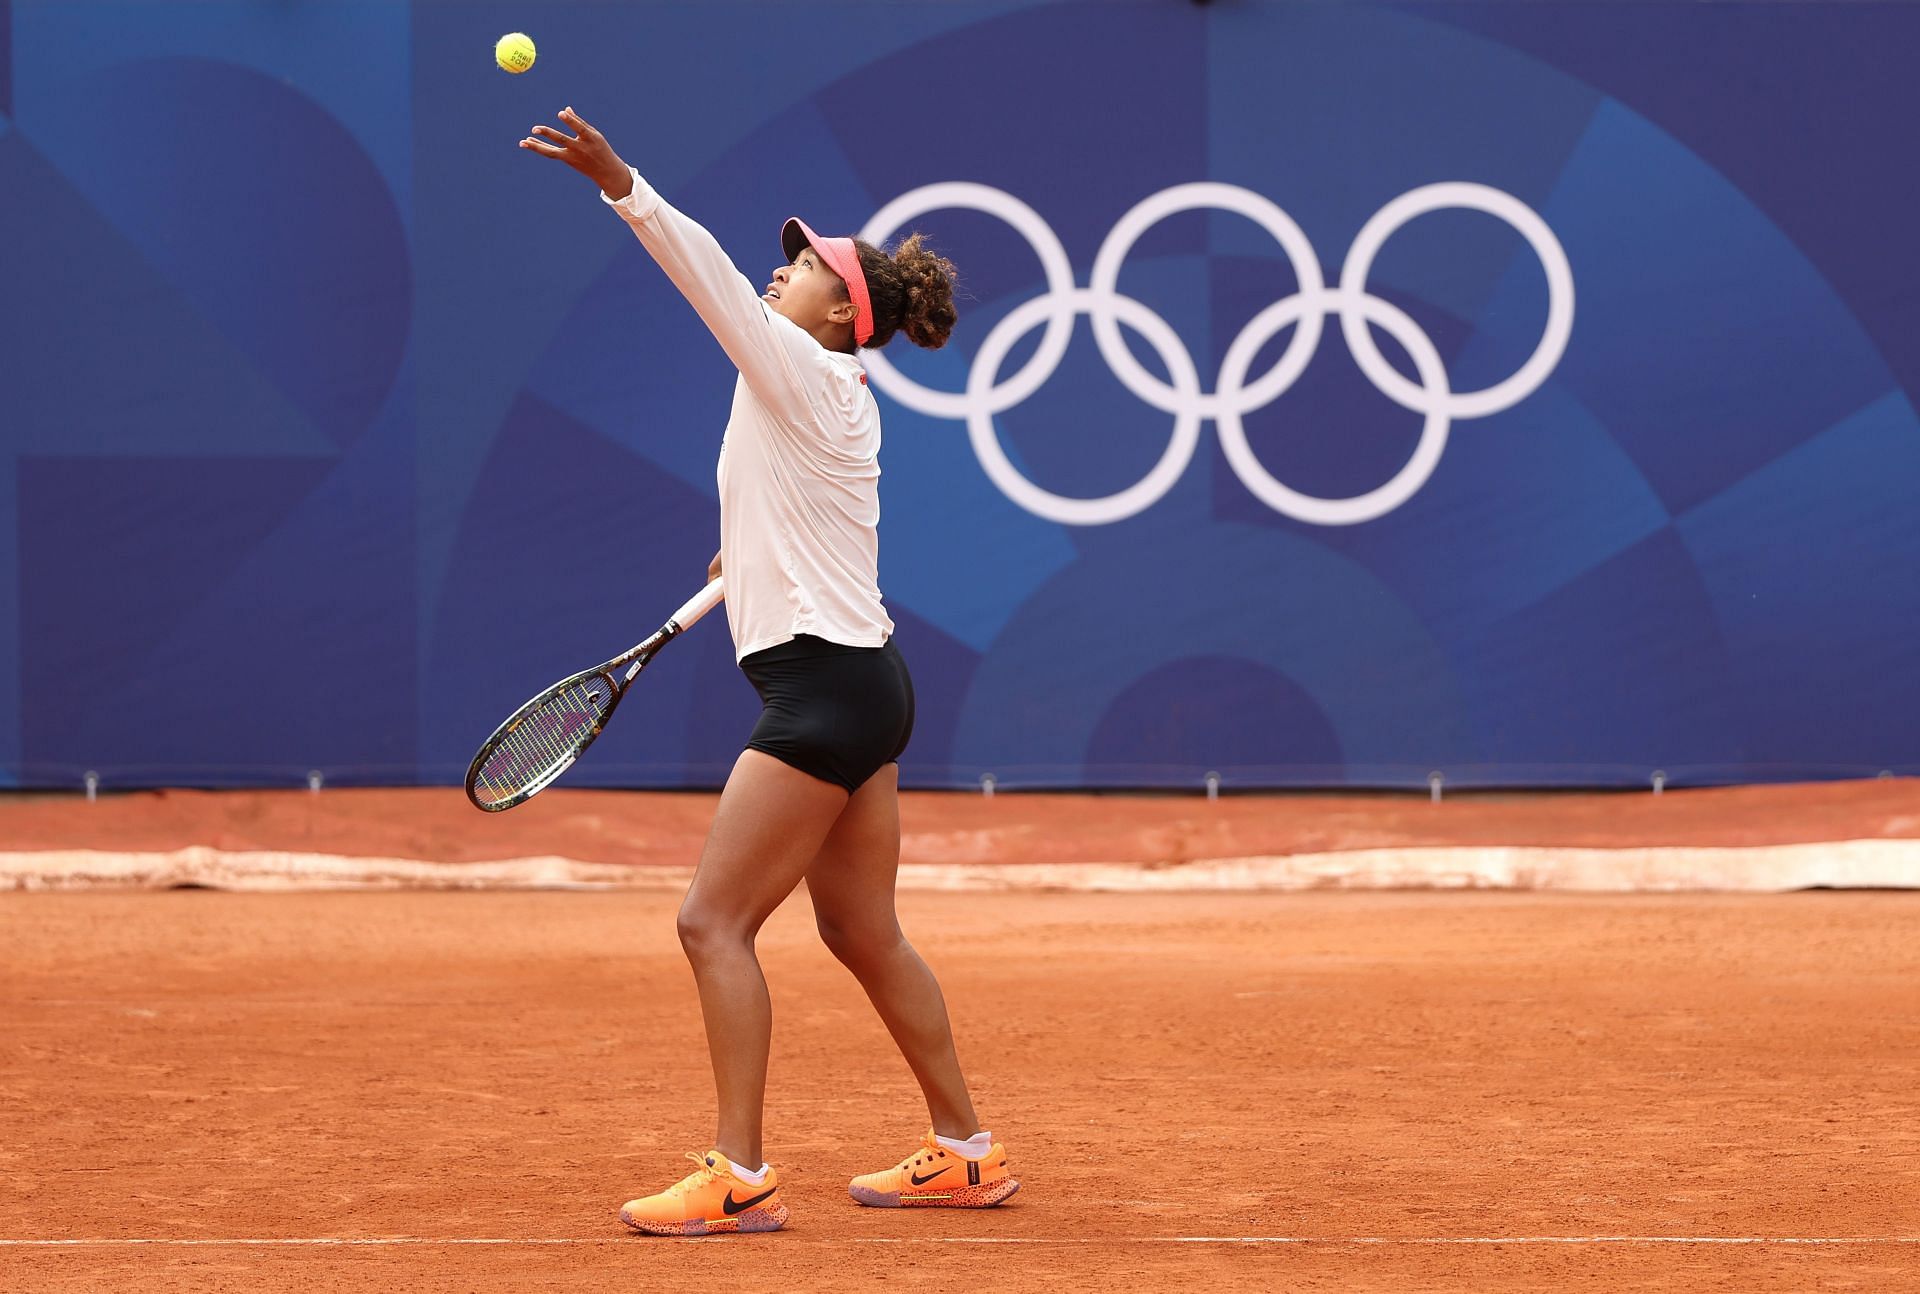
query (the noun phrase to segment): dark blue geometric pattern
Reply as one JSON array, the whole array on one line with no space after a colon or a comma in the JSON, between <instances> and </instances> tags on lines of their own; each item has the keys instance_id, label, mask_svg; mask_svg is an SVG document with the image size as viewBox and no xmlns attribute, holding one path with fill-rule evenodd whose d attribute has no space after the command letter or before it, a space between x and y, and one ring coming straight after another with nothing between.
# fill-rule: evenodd
<instances>
[{"instance_id":1,"label":"dark blue geometric pattern","mask_svg":"<svg viewBox=\"0 0 1920 1294\"><path fill-rule=\"evenodd\" d=\"M725 359L637 244L578 177L513 147L531 124L572 103L760 282L786 215L851 232L897 194L949 179L994 186L1040 214L1085 287L1107 232L1152 193L1206 179L1258 193L1296 221L1332 284L1359 230L1396 195L1444 180L1491 186L1532 208L1565 250L1577 302L1568 346L1536 391L1490 416L1454 418L1434 471L1404 502L1359 525L1319 525L1279 512L1247 487L1205 418L1191 462L1153 505L1108 525L1064 525L1021 507L983 469L963 420L916 410L883 389L882 581L918 686L919 730L902 768L909 785L1088 786L1425 785L1645 784L1920 772L1920 348L1920 184L1909 165L1920 8L1902 5L1091 3L604 5L0 3L0 380L0 785L295 785L315 768L333 782L452 783L494 722L543 684L634 642L695 588L718 539L714 462L733 382ZM1379 247L1366 286L1424 333L1457 392L1494 386L1529 358L1548 315L1547 273L1518 231L1484 213L1446 209L1414 218ZM1382 394L1332 320L1289 391L1245 416L1246 444L1269 475L1313 496L1352 497L1395 477L1422 441L1422 416ZM1300 283L1271 234L1239 213L1181 211L1139 237L1117 284L1170 328L1209 393L1241 330ZM1127 388L1081 316L1053 375L993 422L1010 464L1048 492L1085 499L1125 489L1160 458L1174 419ZM717 618L660 658L572 784L710 787L722 780L757 711ZM924 386L959 393L993 326L1047 290L1034 249L994 216L943 208L914 220L963 270L962 320L946 350L886 355ZM535 69L513 78L492 66L493 39L524 25L540 45ZM1126 325L1131 353L1165 381L1163 346ZM1415 357L1375 325L1385 360L1410 379ZM1038 327L999 363L1004 382L1036 352ZM1268 371L1295 332L1265 343L1248 372Z\"/></svg>"}]
</instances>

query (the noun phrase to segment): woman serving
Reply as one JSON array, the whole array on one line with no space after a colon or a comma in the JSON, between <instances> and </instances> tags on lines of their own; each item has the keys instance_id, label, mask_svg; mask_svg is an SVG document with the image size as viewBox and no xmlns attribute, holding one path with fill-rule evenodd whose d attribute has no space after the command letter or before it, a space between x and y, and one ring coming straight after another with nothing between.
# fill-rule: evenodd
<instances>
[{"instance_id":1,"label":"woman serving","mask_svg":"<svg viewBox=\"0 0 1920 1294\"><path fill-rule=\"evenodd\" d=\"M596 184L711 331L740 373L718 463L722 543L708 574L726 573L728 618L738 662L764 703L761 716L727 780L677 927L696 979L716 1082L718 1132L693 1173L661 1193L627 1202L620 1217L641 1232L682 1235L779 1229L788 1218L777 1171L762 1160L762 1116L771 1027L770 999L753 946L759 927L805 877L823 942L860 982L921 1085L933 1123L918 1147L893 1168L852 1179L851 1197L869 1206L991 1207L1015 1193L1004 1147L980 1129L957 1059L943 997L934 976L900 931L893 901L899 849L896 761L913 730L913 687L877 586L879 414L856 349L883 346L899 332L924 348L944 345L954 324L953 266L910 236L890 254L854 238L823 238L794 218L780 232L785 261L758 294L705 229L667 203L610 146L603 135L568 108L559 117L575 134L540 124L519 146L564 162Z\"/></svg>"}]
</instances>

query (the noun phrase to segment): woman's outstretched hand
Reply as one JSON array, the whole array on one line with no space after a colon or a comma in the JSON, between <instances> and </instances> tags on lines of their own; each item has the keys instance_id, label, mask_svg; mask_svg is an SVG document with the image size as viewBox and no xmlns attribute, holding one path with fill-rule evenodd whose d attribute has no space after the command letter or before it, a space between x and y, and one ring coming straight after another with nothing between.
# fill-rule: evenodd
<instances>
[{"instance_id":1,"label":"woman's outstretched hand","mask_svg":"<svg viewBox=\"0 0 1920 1294\"><path fill-rule=\"evenodd\" d=\"M617 200L627 197L633 189L630 170L601 133L568 107L559 112L559 119L578 133L574 137L550 126L535 125L530 136L521 140L519 147L562 161L594 182L610 198Z\"/></svg>"}]
</instances>

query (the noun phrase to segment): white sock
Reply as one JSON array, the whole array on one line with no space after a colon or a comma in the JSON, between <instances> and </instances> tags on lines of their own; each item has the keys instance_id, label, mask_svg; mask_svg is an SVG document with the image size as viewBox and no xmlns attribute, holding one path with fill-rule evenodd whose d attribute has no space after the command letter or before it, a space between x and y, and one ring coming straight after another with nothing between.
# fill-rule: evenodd
<instances>
[{"instance_id":1,"label":"white sock","mask_svg":"<svg viewBox=\"0 0 1920 1294\"><path fill-rule=\"evenodd\" d=\"M943 1136L936 1136L936 1140L940 1145L965 1159L976 1160L984 1158L992 1149L992 1140L990 1132L983 1130L964 1140L954 1139Z\"/></svg>"},{"instance_id":2,"label":"white sock","mask_svg":"<svg viewBox=\"0 0 1920 1294\"><path fill-rule=\"evenodd\" d=\"M770 1164L764 1163L757 1171L749 1171L737 1165L733 1165L733 1172L736 1177L749 1184L757 1186L762 1184L770 1168Z\"/></svg>"}]
</instances>

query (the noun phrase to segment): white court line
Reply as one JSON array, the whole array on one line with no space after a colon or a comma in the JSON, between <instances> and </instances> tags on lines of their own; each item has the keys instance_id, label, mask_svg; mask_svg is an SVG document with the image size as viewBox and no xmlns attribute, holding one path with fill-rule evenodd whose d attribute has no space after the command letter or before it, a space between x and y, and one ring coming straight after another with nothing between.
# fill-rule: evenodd
<instances>
[{"instance_id":1,"label":"white court line","mask_svg":"<svg viewBox=\"0 0 1920 1294\"><path fill-rule=\"evenodd\" d=\"M825 1240L821 1243L872 1244L1085 1245L1167 1244L1370 1246L1642 1245L1740 1245L1831 1246L1920 1245L1920 1236L1832 1237L1595 1235L1585 1236L1426 1237L1295 1236L990 1237L844 1237ZM579 1238L444 1238L396 1236L392 1237L241 1238L0 1238L0 1247L69 1247L158 1246L196 1247L247 1246L549 1246L647 1243L634 1235Z\"/></svg>"}]
</instances>

